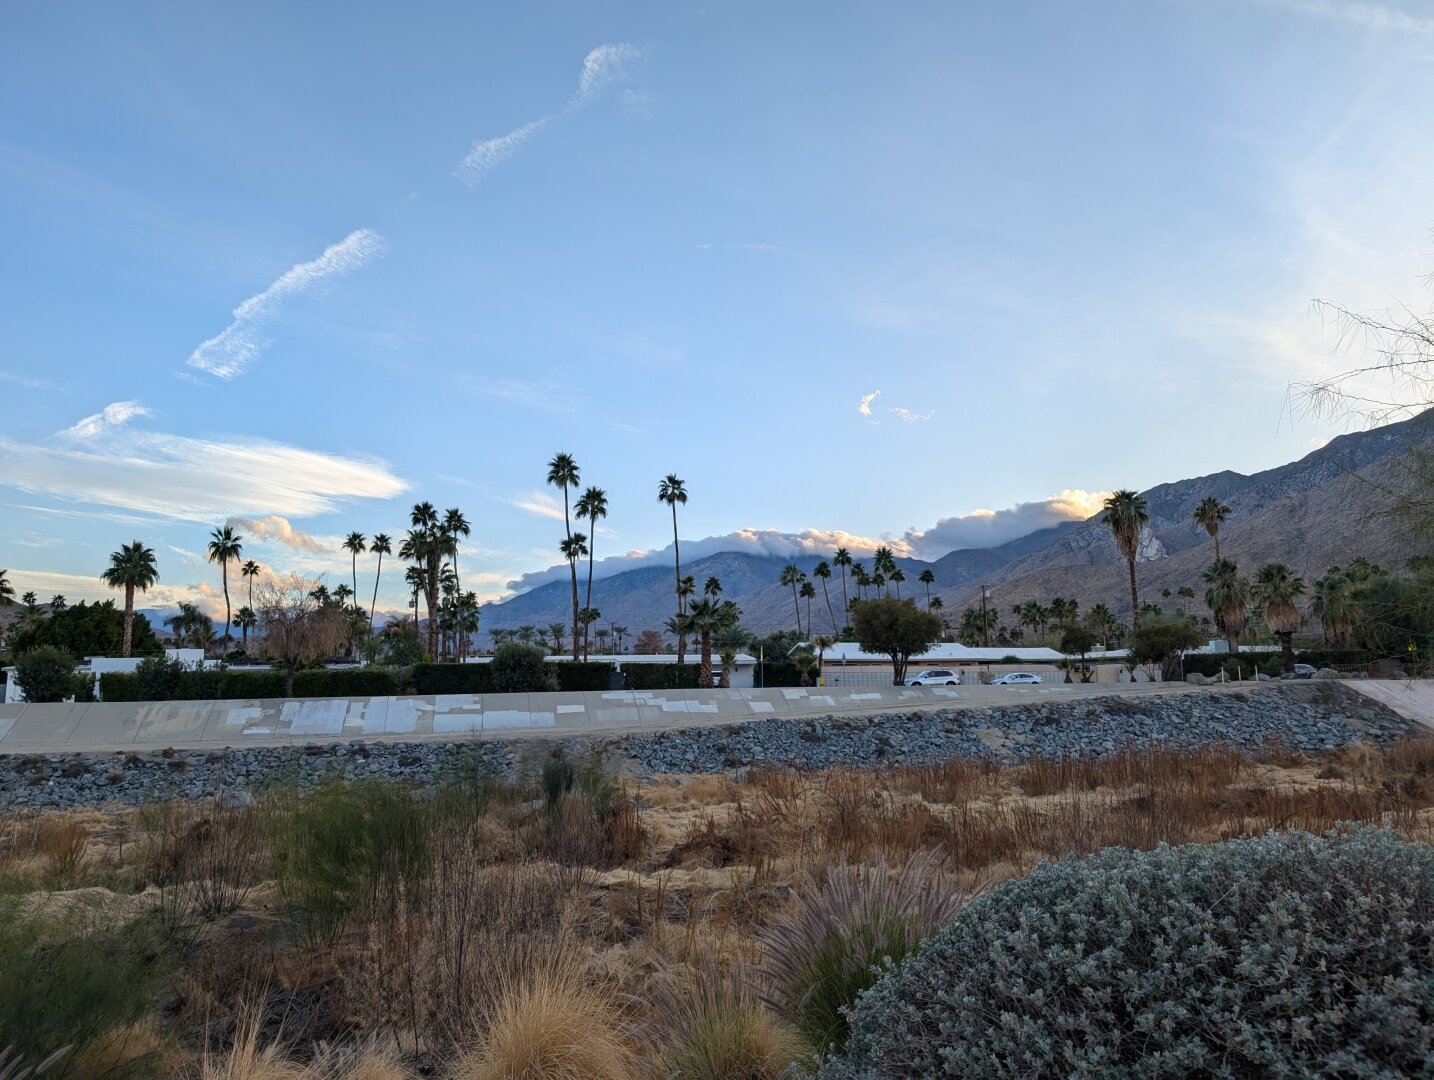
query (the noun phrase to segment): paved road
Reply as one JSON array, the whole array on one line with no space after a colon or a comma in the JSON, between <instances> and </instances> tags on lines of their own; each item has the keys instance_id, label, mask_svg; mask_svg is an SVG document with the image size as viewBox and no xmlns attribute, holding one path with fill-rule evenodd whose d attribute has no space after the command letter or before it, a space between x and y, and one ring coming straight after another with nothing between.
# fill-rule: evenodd
<instances>
[{"instance_id":1,"label":"paved road","mask_svg":"<svg viewBox=\"0 0 1434 1080\"><path fill-rule=\"evenodd\" d=\"M376 698L32 705L0 705L0 753L213 747L328 742L356 739L394 741L421 739L567 737L578 735L650 732L666 728L723 724L755 719L938 709L972 709L1004 704L1050 702L1116 694L1133 697L1155 694L1216 693L1240 689L1242 683L1210 688L1162 682L1157 684L1053 684L1036 687L818 688L805 689L415 696ZM1434 684L1351 683L1406 716L1434 726Z\"/></svg>"}]
</instances>

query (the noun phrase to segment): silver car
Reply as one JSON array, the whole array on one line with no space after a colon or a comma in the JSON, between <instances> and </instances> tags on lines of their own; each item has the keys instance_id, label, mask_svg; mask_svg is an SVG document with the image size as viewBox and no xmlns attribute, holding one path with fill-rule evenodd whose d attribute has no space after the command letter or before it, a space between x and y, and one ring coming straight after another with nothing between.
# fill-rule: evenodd
<instances>
[{"instance_id":1,"label":"silver car","mask_svg":"<svg viewBox=\"0 0 1434 1080\"><path fill-rule=\"evenodd\" d=\"M1042 681L1041 677L1035 674L1026 672L1009 673L994 680L991 685L1001 686L1012 685L1029 685L1040 684Z\"/></svg>"},{"instance_id":2,"label":"silver car","mask_svg":"<svg viewBox=\"0 0 1434 1080\"><path fill-rule=\"evenodd\" d=\"M929 669L921 672L917 675L907 679L905 685L910 686L943 685L959 685L960 681L959 673L948 669Z\"/></svg>"}]
</instances>

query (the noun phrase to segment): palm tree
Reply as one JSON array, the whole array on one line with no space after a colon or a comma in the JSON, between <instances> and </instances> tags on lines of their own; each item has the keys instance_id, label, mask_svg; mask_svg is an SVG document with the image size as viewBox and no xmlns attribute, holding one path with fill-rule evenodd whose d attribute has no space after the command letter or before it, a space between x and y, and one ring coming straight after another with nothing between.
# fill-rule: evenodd
<instances>
[{"instance_id":1,"label":"palm tree","mask_svg":"<svg viewBox=\"0 0 1434 1080\"><path fill-rule=\"evenodd\" d=\"M699 600L693 602L682 623L685 628L700 636L700 662L698 686L702 688L712 688L712 642L714 635L719 635L736 627L740 619L741 611L733 602L716 599L720 589L720 582L717 591L708 593Z\"/></svg>"},{"instance_id":2,"label":"palm tree","mask_svg":"<svg viewBox=\"0 0 1434 1080\"><path fill-rule=\"evenodd\" d=\"M811 600L816 596L816 591L811 581L807 579L803 574L799 591L800 596L807 601L806 607L807 621L807 632L810 637L812 627L811 610Z\"/></svg>"},{"instance_id":3,"label":"palm tree","mask_svg":"<svg viewBox=\"0 0 1434 1080\"><path fill-rule=\"evenodd\" d=\"M417 636L419 632L419 592L425 589L426 574L422 567L416 564L405 569L405 583L411 588L412 600L410 605L413 609L414 629ZM414 559L418 557L412 543L412 532L401 545L399 551L400 558ZM431 650L428 654L430 661L433 657Z\"/></svg>"},{"instance_id":4,"label":"palm tree","mask_svg":"<svg viewBox=\"0 0 1434 1080\"><path fill-rule=\"evenodd\" d=\"M412 507L410 515L411 527L405 545L411 553L407 556L420 564L422 572L422 585L429 622L427 633L429 655L436 658L438 651L438 638L437 611L441 581L440 567L447 551L438 512L431 502L425 501ZM415 607L415 626L418 621L418 613Z\"/></svg>"},{"instance_id":5,"label":"palm tree","mask_svg":"<svg viewBox=\"0 0 1434 1080\"><path fill-rule=\"evenodd\" d=\"M891 582L895 585L897 599L900 599L900 584L905 581L905 577L904 573L899 566L894 566L891 571L890 576Z\"/></svg>"},{"instance_id":6,"label":"palm tree","mask_svg":"<svg viewBox=\"0 0 1434 1080\"><path fill-rule=\"evenodd\" d=\"M580 518L586 518L590 522L592 538L589 542L589 563L585 602L585 607L591 609L595 538L599 520L604 519L608 512L608 502L605 490L599 487L589 486L577 501L575 514ZM584 655L587 651L587 633L584 637Z\"/></svg>"},{"instance_id":7,"label":"palm tree","mask_svg":"<svg viewBox=\"0 0 1434 1080\"><path fill-rule=\"evenodd\" d=\"M671 508L674 534L675 588L677 595L677 615L681 615L685 609L681 592L682 579L680 561L680 548L677 521L677 506L686 504L688 497L684 482L674 474L669 474L659 483L658 501L666 504ZM685 660L685 634L678 633L678 650L679 664Z\"/></svg>"},{"instance_id":8,"label":"palm tree","mask_svg":"<svg viewBox=\"0 0 1434 1080\"><path fill-rule=\"evenodd\" d=\"M863 564L858 560L852 560L852 574L857 587L857 599L864 599L865 589L871 585L871 579Z\"/></svg>"},{"instance_id":9,"label":"palm tree","mask_svg":"<svg viewBox=\"0 0 1434 1080\"><path fill-rule=\"evenodd\" d=\"M374 535L369 545L369 552L377 555L377 564L374 587L369 620L371 631L376 611L376 600L381 573L382 559L383 555L392 553L391 539L386 533L379 533Z\"/></svg>"},{"instance_id":10,"label":"palm tree","mask_svg":"<svg viewBox=\"0 0 1434 1080\"><path fill-rule=\"evenodd\" d=\"M1295 664L1292 637L1304 619L1295 601L1307 591L1304 580L1285 564L1273 562L1263 566L1256 572L1251 590L1251 598L1261 608L1266 626L1281 641L1285 672L1293 672Z\"/></svg>"},{"instance_id":11,"label":"palm tree","mask_svg":"<svg viewBox=\"0 0 1434 1080\"><path fill-rule=\"evenodd\" d=\"M560 551L567 560L572 570L573 596L576 600L576 564L588 551L586 534L578 532L571 534L560 542ZM584 609L577 609L574 614L574 619L571 630L573 637L573 660L578 661L581 642L580 629Z\"/></svg>"},{"instance_id":12,"label":"palm tree","mask_svg":"<svg viewBox=\"0 0 1434 1080\"><path fill-rule=\"evenodd\" d=\"M453 507L446 510L442 519L441 528L452 563L454 579L454 595L461 600L463 596L458 565L458 551L460 540L471 536L470 524L460 509ZM466 654L467 636L460 627L456 630L458 645L457 651L460 661ZM459 623L465 620L460 618Z\"/></svg>"},{"instance_id":13,"label":"palm tree","mask_svg":"<svg viewBox=\"0 0 1434 1080\"><path fill-rule=\"evenodd\" d=\"M12 606L15 596L15 590L13 584L7 579L8 569L0 569L0 607L8 607Z\"/></svg>"},{"instance_id":14,"label":"palm tree","mask_svg":"<svg viewBox=\"0 0 1434 1080\"><path fill-rule=\"evenodd\" d=\"M928 607L930 611L931 603L930 586L934 583L935 579L933 572L930 567L923 569L918 579L925 587Z\"/></svg>"},{"instance_id":15,"label":"palm tree","mask_svg":"<svg viewBox=\"0 0 1434 1080\"><path fill-rule=\"evenodd\" d=\"M1140 611L1137 590L1135 567L1142 530L1149 520L1147 504L1144 498L1135 491L1123 489L1115 492L1105 500L1102 522L1110 528L1119 551L1127 561L1132 608L1132 625L1138 626Z\"/></svg>"},{"instance_id":16,"label":"palm tree","mask_svg":"<svg viewBox=\"0 0 1434 1080\"><path fill-rule=\"evenodd\" d=\"M1204 601L1213 614L1216 625L1225 636L1229 653L1236 656L1239 651L1238 640L1248 621L1248 607L1250 599L1250 582L1239 573L1237 564L1232 560L1219 556L1202 574L1202 580L1207 584Z\"/></svg>"},{"instance_id":17,"label":"palm tree","mask_svg":"<svg viewBox=\"0 0 1434 1080\"><path fill-rule=\"evenodd\" d=\"M1194 521L1204 527L1214 542L1216 561L1221 558L1219 535L1220 527L1233 511L1230 507L1223 504L1215 496L1206 496L1197 506L1192 516Z\"/></svg>"},{"instance_id":18,"label":"palm tree","mask_svg":"<svg viewBox=\"0 0 1434 1080\"><path fill-rule=\"evenodd\" d=\"M568 542L566 550L573 549L569 501L569 490L577 487L580 480L580 469L572 455L565 452L559 452L549 461L546 482L561 489L564 504L565 537ZM569 558L571 582L571 600L573 660L577 661L579 657L578 623L579 617L576 555Z\"/></svg>"},{"instance_id":19,"label":"palm tree","mask_svg":"<svg viewBox=\"0 0 1434 1080\"><path fill-rule=\"evenodd\" d=\"M847 595L847 586L846 582L847 570L852 566L853 561L848 550L844 547L838 547L832 562L842 570L842 587L843 609L845 613L849 608L849 601Z\"/></svg>"},{"instance_id":20,"label":"palm tree","mask_svg":"<svg viewBox=\"0 0 1434 1080\"><path fill-rule=\"evenodd\" d=\"M242 552L242 536L237 535L227 523L223 528L214 528L207 549L207 560L220 563L226 608L226 619L224 637L224 651L227 655L230 642L231 607L227 586L227 565L230 560L237 560Z\"/></svg>"},{"instance_id":21,"label":"palm tree","mask_svg":"<svg viewBox=\"0 0 1434 1080\"><path fill-rule=\"evenodd\" d=\"M57 614L66 610L67 606L67 601L64 595L59 593L52 595L49 605L51 614Z\"/></svg>"},{"instance_id":22,"label":"palm tree","mask_svg":"<svg viewBox=\"0 0 1434 1080\"><path fill-rule=\"evenodd\" d=\"M235 620L241 629L242 640L241 647L247 656L247 640L248 634L257 624L257 614L251 606L245 604L235 614Z\"/></svg>"},{"instance_id":23,"label":"palm tree","mask_svg":"<svg viewBox=\"0 0 1434 1080\"><path fill-rule=\"evenodd\" d=\"M801 627L800 608L798 600L798 586L802 578L801 572L794 563L788 563L782 570L778 583L782 586L791 586L797 626L797 634L801 635Z\"/></svg>"},{"instance_id":24,"label":"palm tree","mask_svg":"<svg viewBox=\"0 0 1434 1080\"><path fill-rule=\"evenodd\" d=\"M622 650L622 643L623 639L629 632L627 627L623 625L613 624L611 628L614 639L614 644L615 654L621 654Z\"/></svg>"},{"instance_id":25,"label":"palm tree","mask_svg":"<svg viewBox=\"0 0 1434 1080\"><path fill-rule=\"evenodd\" d=\"M1354 592L1356 580L1337 566L1331 567L1326 576L1314 582L1310 613L1320 620L1326 641L1342 646L1359 618L1360 606Z\"/></svg>"},{"instance_id":26,"label":"palm tree","mask_svg":"<svg viewBox=\"0 0 1434 1080\"><path fill-rule=\"evenodd\" d=\"M892 550L887 546L883 545L878 547L873 557L873 566L874 576L881 579L880 584L883 585L888 581L894 580L894 575L897 569Z\"/></svg>"},{"instance_id":27,"label":"palm tree","mask_svg":"<svg viewBox=\"0 0 1434 1080\"><path fill-rule=\"evenodd\" d=\"M552 637L554 654L560 654L563 650L562 642L566 629L566 625L561 622L554 622L549 624L548 630Z\"/></svg>"},{"instance_id":28,"label":"palm tree","mask_svg":"<svg viewBox=\"0 0 1434 1080\"><path fill-rule=\"evenodd\" d=\"M255 561L251 559L245 561L240 568L241 577L247 579L248 585L248 606L253 609L253 598L254 578L261 573L262 567Z\"/></svg>"},{"instance_id":29,"label":"palm tree","mask_svg":"<svg viewBox=\"0 0 1434 1080\"><path fill-rule=\"evenodd\" d=\"M829 595L827 582L832 577L831 566L824 560L820 560L813 569L813 576L821 581L824 600L835 632L839 632L839 628L835 619Z\"/></svg>"},{"instance_id":30,"label":"palm tree","mask_svg":"<svg viewBox=\"0 0 1434 1080\"><path fill-rule=\"evenodd\" d=\"M125 592L124 625L122 656L130 658L132 647L135 591L146 592L159 580L154 551L137 540L124 545L110 556L110 565L100 576L101 580L112 588L123 588Z\"/></svg>"},{"instance_id":31,"label":"palm tree","mask_svg":"<svg viewBox=\"0 0 1434 1080\"><path fill-rule=\"evenodd\" d=\"M351 595L357 596L357 586L356 563L357 555L366 551L366 537L362 532L353 531L348 534L341 547L351 553L352 590Z\"/></svg>"},{"instance_id":32,"label":"palm tree","mask_svg":"<svg viewBox=\"0 0 1434 1080\"><path fill-rule=\"evenodd\" d=\"M1106 642L1115 621L1114 615L1106 604L1098 603L1091 608L1086 617L1087 624L1092 631L1097 634L1101 642Z\"/></svg>"}]
</instances>

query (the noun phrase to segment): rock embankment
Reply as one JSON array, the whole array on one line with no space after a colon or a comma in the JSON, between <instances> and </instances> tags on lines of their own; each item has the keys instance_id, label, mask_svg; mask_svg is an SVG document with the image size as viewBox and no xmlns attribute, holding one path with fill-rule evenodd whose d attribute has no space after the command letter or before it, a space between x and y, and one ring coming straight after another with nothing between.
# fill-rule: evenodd
<instances>
[{"instance_id":1,"label":"rock embankment","mask_svg":"<svg viewBox=\"0 0 1434 1080\"><path fill-rule=\"evenodd\" d=\"M268 785L290 783L308 788L325 777L372 778L425 785L469 775L513 776L524 754L546 754L561 746L577 755L599 745L613 763L644 773L716 772L765 765L819 769L841 764L859 767L936 762L964 756L1016 761L1034 756L1104 756L1129 747L1228 745L1252 752L1274 744L1309 753L1363 740L1386 744L1418 727L1370 698L1334 681L1224 691L1039 701L980 709L770 720L583 741L569 745L552 741L380 742L120 753L0 755L0 809L69 807L220 796L241 802Z\"/></svg>"},{"instance_id":2,"label":"rock embankment","mask_svg":"<svg viewBox=\"0 0 1434 1080\"><path fill-rule=\"evenodd\" d=\"M721 727L676 730L625 739L624 751L650 773L712 772L755 765L795 766L814 770L844 764L862 766L943 761L958 757L990 757L1011 762L1035 756L1104 756L1131 746L1233 746L1250 752L1274 744L1309 753L1363 740L1385 744L1410 733L1417 725L1341 683L1276 684L1255 689L1133 697L1115 696L1069 701L1050 700L984 709L759 721Z\"/></svg>"}]
</instances>

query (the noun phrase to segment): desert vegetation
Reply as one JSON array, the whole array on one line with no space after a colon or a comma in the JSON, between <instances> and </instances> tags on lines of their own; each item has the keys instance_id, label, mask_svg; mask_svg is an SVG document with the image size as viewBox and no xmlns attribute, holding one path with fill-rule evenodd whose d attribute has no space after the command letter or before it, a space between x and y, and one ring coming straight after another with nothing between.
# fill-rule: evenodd
<instances>
[{"instance_id":1,"label":"desert vegetation","mask_svg":"<svg viewBox=\"0 0 1434 1080\"><path fill-rule=\"evenodd\" d=\"M855 1015L868 1053L881 1023L847 1011L867 989L874 1004L890 999L884 964L914 953L974 912L1010 908L1009 890L1030 879L1029 894L1077 891L1084 871L1069 869L1054 887L1051 865L1118 847L1138 850L1295 831L1316 835L1365 821L1422 846L1434 841L1434 740L1412 740L1381 750L1363 744L1321 757L1140 751L1099 760L1040 761L1014 766L968 761L876 771L753 772L748 775L624 779L599 760L544 756L526 762L513 783L457 757L442 782L419 790L377 781L277 785L253 800L220 794L203 804L163 803L128 811L10 814L0 819L0 1042L16 1075L49 1061L44 1077L583 1077L778 1078L792 1062L811 1072L844 1043ZM1428 940L1405 949L1405 965L1429 967ZM1432 1020L1416 1015L1404 1030L1426 1033Z\"/></svg>"}]
</instances>

